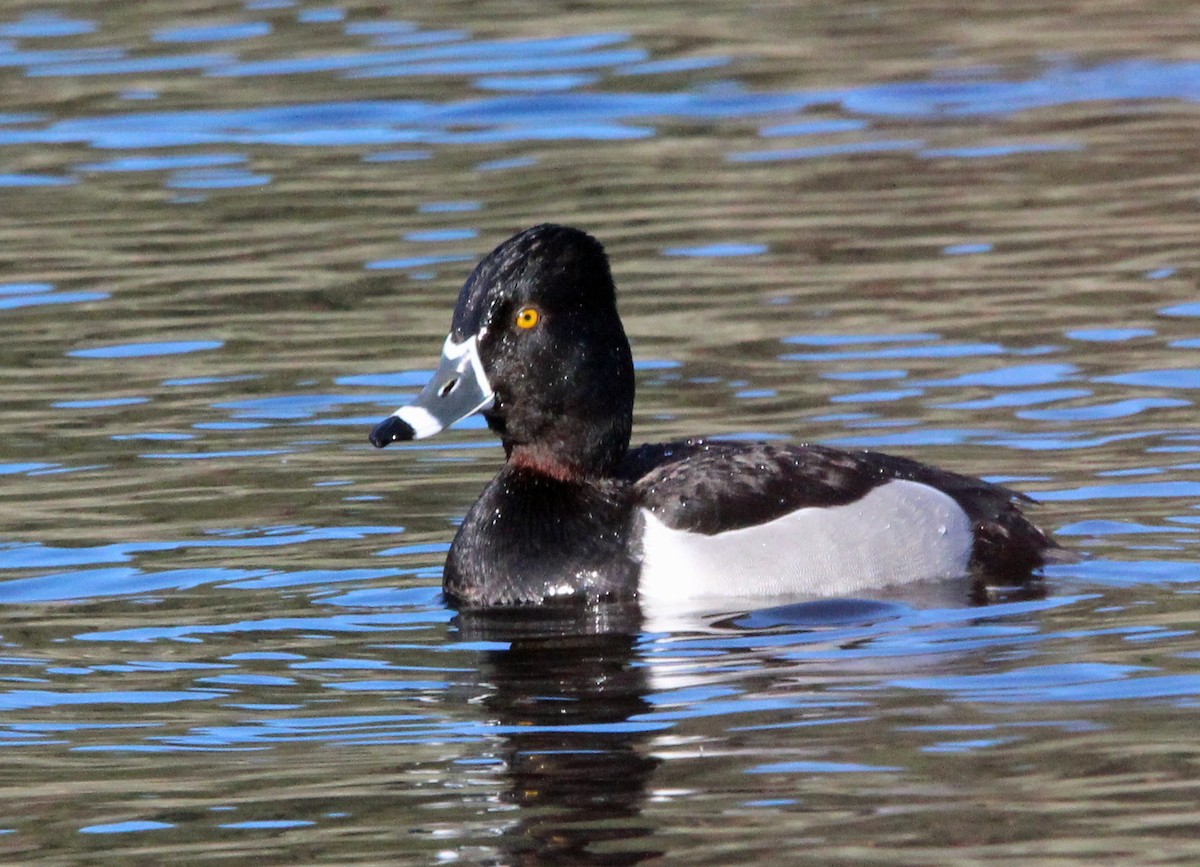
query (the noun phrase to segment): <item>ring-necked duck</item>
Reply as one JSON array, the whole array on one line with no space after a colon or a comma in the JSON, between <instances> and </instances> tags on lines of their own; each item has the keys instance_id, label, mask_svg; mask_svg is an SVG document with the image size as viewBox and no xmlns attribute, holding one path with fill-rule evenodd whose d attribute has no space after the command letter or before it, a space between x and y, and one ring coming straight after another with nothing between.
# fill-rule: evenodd
<instances>
[{"instance_id":1,"label":"ring-necked duck","mask_svg":"<svg viewBox=\"0 0 1200 867\"><path fill-rule=\"evenodd\" d=\"M370 432L374 446L432 436L456 421L479 411L501 439L508 461L463 518L444 567L444 592L452 602L464 605L534 604L565 597L599 598L808 595L847 594L924 579L965 575L970 571L1013 584L1027 581L1053 543L1016 506L1027 498L1009 489L899 457L811 445L694 440L629 448L634 396L633 357L618 313L608 260L600 243L579 229L543 224L513 236L480 262L461 289L438 369L413 403L399 409Z\"/></svg>"}]
</instances>

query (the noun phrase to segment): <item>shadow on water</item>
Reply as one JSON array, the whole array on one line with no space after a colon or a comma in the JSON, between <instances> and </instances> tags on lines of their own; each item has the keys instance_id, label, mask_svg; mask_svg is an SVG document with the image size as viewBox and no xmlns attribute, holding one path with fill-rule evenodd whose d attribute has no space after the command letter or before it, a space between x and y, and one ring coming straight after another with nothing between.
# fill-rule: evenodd
<instances>
[{"instance_id":1,"label":"shadow on water","mask_svg":"<svg viewBox=\"0 0 1200 867\"><path fill-rule=\"evenodd\" d=\"M517 821L503 828L500 845L508 863L633 864L664 855L664 848L650 845L653 825L641 817L658 760L649 754L649 739L662 726L633 720L649 711L647 670L635 664L639 615L634 606L614 606L585 611L475 611L459 613L453 625L465 640L506 643L508 647L484 652L481 681L490 688L481 703L503 732L500 750L506 781L500 800L519 809Z\"/></svg>"},{"instance_id":2,"label":"shadow on water","mask_svg":"<svg viewBox=\"0 0 1200 867\"><path fill-rule=\"evenodd\" d=\"M486 730L498 734L498 759L503 780L498 800L516 811L514 819L496 828L504 863L635 864L664 855L666 846L654 844L655 824L645 813L661 763L659 735L675 725L680 713L658 706L682 687L728 700L735 668L755 678L767 672L796 674L812 661L805 648L871 655L871 645L924 620L937 630L980 625L992 617L988 606L972 601L970 580L931 583L896 599L843 599L813 600L726 614L682 613L671 632L650 633L636 604L570 608L460 611L451 622L451 640L483 647L477 677ZM1040 586L1004 597L1014 603L1042 596ZM891 669L894 661L886 650L878 652L877 671ZM943 610L919 607L935 600L948 604ZM789 702L786 690L775 694L777 702ZM996 617L1015 610L996 605ZM825 699L835 707L843 697Z\"/></svg>"}]
</instances>

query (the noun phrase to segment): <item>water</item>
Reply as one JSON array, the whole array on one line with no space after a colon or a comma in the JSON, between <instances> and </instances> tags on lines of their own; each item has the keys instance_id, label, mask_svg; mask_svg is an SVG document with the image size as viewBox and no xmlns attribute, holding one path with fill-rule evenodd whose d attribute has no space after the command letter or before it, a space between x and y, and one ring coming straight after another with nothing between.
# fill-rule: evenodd
<instances>
[{"instance_id":1,"label":"water","mask_svg":"<svg viewBox=\"0 0 1200 867\"><path fill-rule=\"evenodd\" d=\"M822 863L1193 863L1198 859L1194 720L1200 692L1196 611L1200 476L1196 180L1197 25L1187 5L1139 11L1104 2L1041 10L880 4L826 10L712 3L629 11L620 5L485 7L430 3L401 19L369 5L256 0L240 5L10 3L0 14L0 347L4 408L0 421L0 859L6 863L632 863L663 858L690 865L813 859ZM953 582L873 600L785 600L766 610L730 603L721 610L456 617L438 599L440 566L455 524L497 466L499 449L476 421L436 441L376 452L365 441L370 425L416 393L436 359L458 288L474 260L512 232L545 219L582 225L608 244L638 364L637 442L700 434L805 440L887 449L1007 482L1040 498L1039 519L1083 560L1050 568L1046 596L971 607Z\"/></svg>"}]
</instances>

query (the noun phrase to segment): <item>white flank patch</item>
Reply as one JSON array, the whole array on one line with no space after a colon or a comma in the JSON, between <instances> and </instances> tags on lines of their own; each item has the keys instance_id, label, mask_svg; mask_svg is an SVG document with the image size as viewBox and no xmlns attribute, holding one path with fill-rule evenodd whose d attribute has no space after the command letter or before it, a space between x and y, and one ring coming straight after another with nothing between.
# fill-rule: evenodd
<instances>
[{"instance_id":1,"label":"white flank patch","mask_svg":"<svg viewBox=\"0 0 1200 867\"><path fill-rule=\"evenodd\" d=\"M414 430L414 439L422 439L434 435L443 429L443 425L427 410L422 407L414 405L407 405L396 410L393 415L408 424Z\"/></svg>"},{"instance_id":2,"label":"white flank patch","mask_svg":"<svg viewBox=\"0 0 1200 867\"><path fill-rule=\"evenodd\" d=\"M873 489L858 501L837 507L800 509L761 525L709 535L672 529L644 509L643 562L638 594L646 599L666 601L703 597L806 595L828 596L842 595L924 579L958 576L966 573L973 546L972 525L964 512L950 496L926 485L906 480L895 480Z\"/></svg>"}]
</instances>

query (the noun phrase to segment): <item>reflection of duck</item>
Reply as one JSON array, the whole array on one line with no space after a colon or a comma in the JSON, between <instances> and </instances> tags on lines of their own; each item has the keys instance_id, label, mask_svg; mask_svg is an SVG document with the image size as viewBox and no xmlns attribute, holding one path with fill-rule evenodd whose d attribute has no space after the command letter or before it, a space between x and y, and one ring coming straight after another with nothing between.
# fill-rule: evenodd
<instances>
[{"instance_id":1,"label":"reflection of duck","mask_svg":"<svg viewBox=\"0 0 1200 867\"><path fill-rule=\"evenodd\" d=\"M460 293L439 368L414 403L397 410L370 433L375 446L433 435L455 421L479 411L501 437L508 461L464 518L445 565L444 588L449 599L468 606L537 603L556 597L606 598L844 594L970 571L1021 584L1040 566L1052 541L1020 513L1021 495L993 484L897 457L812 446L694 440L629 449L634 393L632 354L615 305L615 291L605 253L598 241L576 229L545 224L525 231L500 245L477 266Z\"/></svg>"},{"instance_id":2,"label":"reflection of duck","mask_svg":"<svg viewBox=\"0 0 1200 867\"><path fill-rule=\"evenodd\" d=\"M664 854L647 848L652 827L641 815L657 759L648 754L647 741L662 724L633 722L630 718L649 711L645 668L633 664L637 631L637 606L601 605L596 609L610 609L598 619L584 611L545 607L506 619L503 609L461 611L455 623L464 639L508 643L507 649L487 651L481 677L492 687L482 700L485 708L503 728L501 752L505 769L504 801L519 807L514 824L503 828L500 845L508 857L501 863L633 864ZM604 852L591 851L602 843Z\"/></svg>"}]
</instances>

